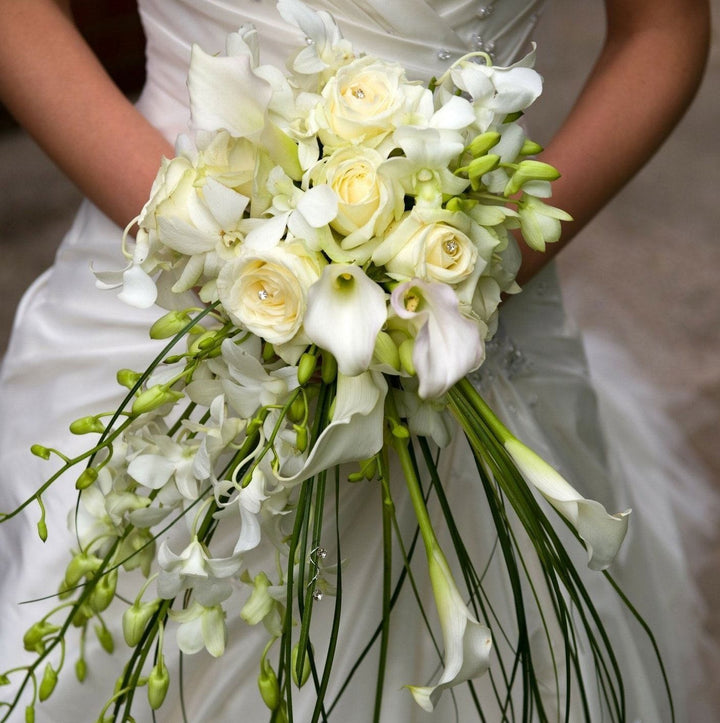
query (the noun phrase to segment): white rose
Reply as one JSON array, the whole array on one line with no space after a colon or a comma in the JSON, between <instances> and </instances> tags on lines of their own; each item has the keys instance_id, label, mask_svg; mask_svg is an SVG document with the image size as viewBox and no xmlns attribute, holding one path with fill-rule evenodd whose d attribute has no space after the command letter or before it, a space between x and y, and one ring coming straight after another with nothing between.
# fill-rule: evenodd
<instances>
[{"instance_id":1,"label":"white rose","mask_svg":"<svg viewBox=\"0 0 720 723\"><path fill-rule=\"evenodd\" d=\"M301 328L307 304L307 290L320 276L322 268L321 256L309 251L299 241L266 249L243 252L234 260L221 269L217 282L218 296L225 310L233 322L274 344L283 344L293 339Z\"/></svg>"},{"instance_id":2,"label":"white rose","mask_svg":"<svg viewBox=\"0 0 720 723\"><path fill-rule=\"evenodd\" d=\"M322 101L316 109L315 118L320 139L326 147L335 147L349 143L356 145L361 143L376 146L401 123L404 116L415 109L426 90L421 85L409 83L406 79L404 69L399 65L386 62L370 57L362 57L339 69L336 75L329 80L322 91Z\"/></svg>"},{"instance_id":3,"label":"white rose","mask_svg":"<svg viewBox=\"0 0 720 723\"><path fill-rule=\"evenodd\" d=\"M476 278L485 266L491 252L490 243L484 248L478 243L477 232L482 230L464 214L441 211L433 213L422 213L417 210L409 213L391 232L373 254L374 263L385 266L390 275L398 279L420 278L424 280L456 285L472 277Z\"/></svg>"},{"instance_id":4,"label":"white rose","mask_svg":"<svg viewBox=\"0 0 720 723\"><path fill-rule=\"evenodd\" d=\"M330 224L332 228L344 237L340 243L342 249L358 251L356 262L363 263L370 257L373 248L364 248L370 239L383 233L392 221L400 217L404 209L403 193L400 186L378 172L378 168L386 159L372 148L346 149L337 151L318 167L314 175L314 182L329 185L338 198L338 214Z\"/></svg>"}]
</instances>

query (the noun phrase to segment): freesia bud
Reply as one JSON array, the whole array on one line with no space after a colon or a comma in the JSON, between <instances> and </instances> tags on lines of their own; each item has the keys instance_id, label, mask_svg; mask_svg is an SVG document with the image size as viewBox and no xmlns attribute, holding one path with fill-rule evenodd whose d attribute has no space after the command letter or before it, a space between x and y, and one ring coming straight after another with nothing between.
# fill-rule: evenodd
<instances>
[{"instance_id":1,"label":"freesia bud","mask_svg":"<svg viewBox=\"0 0 720 723\"><path fill-rule=\"evenodd\" d=\"M309 657L305 651L303 651L302 660L302 669L298 678L298 658L299 654L298 643L292 648L291 661L291 669L293 681L300 688L306 683L311 671Z\"/></svg>"},{"instance_id":2,"label":"freesia bud","mask_svg":"<svg viewBox=\"0 0 720 723\"><path fill-rule=\"evenodd\" d=\"M317 355L308 352L304 352L301 357L298 364L298 381L300 385L306 384L314 374L317 362Z\"/></svg>"},{"instance_id":3,"label":"freesia bud","mask_svg":"<svg viewBox=\"0 0 720 723\"><path fill-rule=\"evenodd\" d=\"M478 135L472 140L467 149L474 158L478 157L484 154L498 143L501 137L500 133L493 131L488 131Z\"/></svg>"},{"instance_id":4,"label":"freesia bud","mask_svg":"<svg viewBox=\"0 0 720 723\"><path fill-rule=\"evenodd\" d=\"M40 701L44 701L48 699L54 690L57 683L57 673L52 666L48 663L45 668L39 690L38 696Z\"/></svg>"},{"instance_id":5,"label":"freesia bud","mask_svg":"<svg viewBox=\"0 0 720 723\"><path fill-rule=\"evenodd\" d=\"M34 455L46 460L50 458L51 453L49 449L43 445L37 444L33 444L30 451Z\"/></svg>"},{"instance_id":6,"label":"freesia bud","mask_svg":"<svg viewBox=\"0 0 720 723\"><path fill-rule=\"evenodd\" d=\"M71 433L78 435L93 433L102 433L106 428L96 416L87 416L78 419L71 423L69 428L70 428Z\"/></svg>"},{"instance_id":7,"label":"freesia bud","mask_svg":"<svg viewBox=\"0 0 720 723\"><path fill-rule=\"evenodd\" d=\"M137 646L141 639L149 622L158 609L160 603L159 599L152 602L142 603L138 601L125 610L122 619L122 623L123 633L125 641L130 648Z\"/></svg>"},{"instance_id":8,"label":"freesia bud","mask_svg":"<svg viewBox=\"0 0 720 723\"><path fill-rule=\"evenodd\" d=\"M77 479L75 485L76 489L81 490L85 489L93 484L98 479L98 471L92 467L87 467L80 475Z\"/></svg>"},{"instance_id":9,"label":"freesia bud","mask_svg":"<svg viewBox=\"0 0 720 723\"><path fill-rule=\"evenodd\" d=\"M116 377L118 383L125 388L132 389L138 382L142 375L139 373L129 369L122 369L117 372Z\"/></svg>"},{"instance_id":10,"label":"freesia bud","mask_svg":"<svg viewBox=\"0 0 720 723\"><path fill-rule=\"evenodd\" d=\"M263 659L260 674L258 678L258 687L262 698L266 706L272 711L276 710L280 703L280 691L277 677L270 663L265 659Z\"/></svg>"},{"instance_id":11,"label":"freesia bud","mask_svg":"<svg viewBox=\"0 0 720 723\"><path fill-rule=\"evenodd\" d=\"M148 678L148 699L151 709L156 710L160 708L166 696L169 687L170 679L169 672L165 665L161 657L159 661L153 668Z\"/></svg>"},{"instance_id":12,"label":"freesia bud","mask_svg":"<svg viewBox=\"0 0 720 723\"><path fill-rule=\"evenodd\" d=\"M184 329L191 320L190 316L184 311L171 311L160 318L150 328L149 334L152 339L163 339L172 337Z\"/></svg>"},{"instance_id":13,"label":"freesia bud","mask_svg":"<svg viewBox=\"0 0 720 723\"><path fill-rule=\"evenodd\" d=\"M182 393L168 390L162 385L156 385L141 393L133 402L132 411L133 416L143 414L158 408L168 403L177 401L183 397Z\"/></svg>"},{"instance_id":14,"label":"freesia bud","mask_svg":"<svg viewBox=\"0 0 720 723\"><path fill-rule=\"evenodd\" d=\"M193 341L188 348L188 352L193 355L196 355L210 348L217 343L217 337L215 331L206 330Z\"/></svg>"}]
</instances>

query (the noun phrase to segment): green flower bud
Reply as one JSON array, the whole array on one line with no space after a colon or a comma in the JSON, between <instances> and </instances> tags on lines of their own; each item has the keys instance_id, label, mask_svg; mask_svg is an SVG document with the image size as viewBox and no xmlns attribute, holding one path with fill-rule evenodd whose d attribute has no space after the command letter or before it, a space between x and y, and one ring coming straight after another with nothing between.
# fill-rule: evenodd
<instances>
[{"instance_id":1,"label":"green flower bud","mask_svg":"<svg viewBox=\"0 0 720 723\"><path fill-rule=\"evenodd\" d=\"M269 342L265 342L262 349L262 358L264 362L269 362L275 357L275 353L273 345Z\"/></svg>"},{"instance_id":2,"label":"green flower bud","mask_svg":"<svg viewBox=\"0 0 720 723\"><path fill-rule=\"evenodd\" d=\"M390 420L392 427L391 431L392 435L398 439L408 439L410 435L408 428L404 425Z\"/></svg>"},{"instance_id":3,"label":"green flower bud","mask_svg":"<svg viewBox=\"0 0 720 723\"><path fill-rule=\"evenodd\" d=\"M551 165L540 161L530 160L522 160L508 182L504 190L504 195L508 197L513 195L519 191L526 182L539 180L542 181L553 181L560 177L559 171Z\"/></svg>"},{"instance_id":4,"label":"green flower bud","mask_svg":"<svg viewBox=\"0 0 720 723\"><path fill-rule=\"evenodd\" d=\"M299 422L305 418L307 407L304 397L300 393L293 401L288 410L287 415L288 419L293 422Z\"/></svg>"},{"instance_id":5,"label":"green flower bud","mask_svg":"<svg viewBox=\"0 0 720 723\"><path fill-rule=\"evenodd\" d=\"M314 374L317 362L317 356L308 352L304 352L301 357L298 364L298 381L300 385L306 384Z\"/></svg>"},{"instance_id":6,"label":"green flower bud","mask_svg":"<svg viewBox=\"0 0 720 723\"><path fill-rule=\"evenodd\" d=\"M35 711L34 706L31 705L26 707L25 712L25 723L35 723Z\"/></svg>"},{"instance_id":7,"label":"green flower bud","mask_svg":"<svg viewBox=\"0 0 720 723\"><path fill-rule=\"evenodd\" d=\"M376 337L374 351L374 357L379 363L386 364L398 372L400 369L400 360L398 348L390 335L386 332L380 331Z\"/></svg>"},{"instance_id":8,"label":"green flower bud","mask_svg":"<svg viewBox=\"0 0 720 723\"><path fill-rule=\"evenodd\" d=\"M297 449L300 453L304 452L308 446L308 430L306 426L301 426L296 424L292 426L296 434L296 440L295 445Z\"/></svg>"},{"instance_id":9,"label":"green flower bud","mask_svg":"<svg viewBox=\"0 0 720 723\"><path fill-rule=\"evenodd\" d=\"M330 384L337 378L337 362L334 356L328 352L323 352L322 357L322 368L321 377L324 384Z\"/></svg>"},{"instance_id":10,"label":"green flower bud","mask_svg":"<svg viewBox=\"0 0 720 723\"><path fill-rule=\"evenodd\" d=\"M77 607L77 608L73 614L72 621L73 626L80 628L86 625L87 623L94 615L92 610L87 602Z\"/></svg>"},{"instance_id":11,"label":"green flower bud","mask_svg":"<svg viewBox=\"0 0 720 723\"><path fill-rule=\"evenodd\" d=\"M103 575L97 582L88 600L90 606L94 612L99 613L106 609L114 599L118 577L118 571L115 569Z\"/></svg>"},{"instance_id":12,"label":"green flower bud","mask_svg":"<svg viewBox=\"0 0 720 723\"><path fill-rule=\"evenodd\" d=\"M84 658L81 658L76 661L75 666L75 671L76 677L79 682L83 682L86 678L87 672L87 666L86 662Z\"/></svg>"},{"instance_id":13,"label":"green flower bud","mask_svg":"<svg viewBox=\"0 0 720 723\"><path fill-rule=\"evenodd\" d=\"M215 331L206 330L201 334L188 346L188 353L192 355L197 355L213 346L213 345L217 343L217 336Z\"/></svg>"},{"instance_id":14,"label":"green flower bud","mask_svg":"<svg viewBox=\"0 0 720 723\"><path fill-rule=\"evenodd\" d=\"M98 470L92 467L87 467L78 477L75 484L76 489L81 490L88 488L98 479Z\"/></svg>"},{"instance_id":15,"label":"green flower bud","mask_svg":"<svg viewBox=\"0 0 720 723\"><path fill-rule=\"evenodd\" d=\"M261 670L258 679L258 687L262 698L267 707L272 711L276 710L280 704L281 699L279 685L277 677L270 663L264 657L261 666Z\"/></svg>"},{"instance_id":16,"label":"green flower bud","mask_svg":"<svg viewBox=\"0 0 720 723\"><path fill-rule=\"evenodd\" d=\"M160 603L159 600L143 603L136 600L130 607L125 610L122 619L122 623L123 633L125 641L131 649L138 645L142 637L149 622L157 611Z\"/></svg>"},{"instance_id":17,"label":"green flower bud","mask_svg":"<svg viewBox=\"0 0 720 723\"><path fill-rule=\"evenodd\" d=\"M102 647L108 654L112 654L114 651L114 640L112 634L105 625L96 625L94 628L96 635Z\"/></svg>"},{"instance_id":18,"label":"green flower bud","mask_svg":"<svg viewBox=\"0 0 720 723\"><path fill-rule=\"evenodd\" d=\"M410 338L407 338L399 345L398 349L401 368L411 376L415 376L416 372L412 358L414 347L414 339Z\"/></svg>"},{"instance_id":19,"label":"green flower bud","mask_svg":"<svg viewBox=\"0 0 720 723\"><path fill-rule=\"evenodd\" d=\"M163 339L172 337L184 329L191 320L191 318L187 312L183 311L171 311L160 318L151 326L149 334L152 339Z\"/></svg>"},{"instance_id":20,"label":"green flower bud","mask_svg":"<svg viewBox=\"0 0 720 723\"><path fill-rule=\"evenodd\" d=\"M50 450L46 447L42 445L38 444L33 444L30 450L32 454L46 460L50 458L51 454Z\"/></svg>"},{"instance_id":21,"label":"green flower bud","mask_svg":"<svg viewBox=\"0 0 720 723\"><path fill-rule=\"evenodd\" d=\"M47 621L39 621L31 626L26 632L23 637L23 642L25 650L29 652L34 652L41 654L45 650L44 638L60 630L57 626L53 625Z\"/></svg>"},{"instance_id":22,"label":"green flower bud","mask_svg":"<svg viewBox=\"0 0 720 723\"><path fill-rule=\"evenodd\" d=\"M140 393L133 402L132 411L132 415L140 415L149 412L162 406L168 403L174 403L183 397L182 393L169 390L162 385L156 385Z\"/></svg>"},{"instance_id":23,"label":"green flower bud","mask_svg":"<svg viewBox=\"0 0 720 723\"><path fill-rule=\"evenodd\" d=\"M265 409L261 409L250 421L247 426L246 433L249 436L253 434L258 431L262 427L267 416L270 410Z\"/></svg>"},{"instance_id":24,"label":"green flower bud","mask_svg":"<svg viewBox=\"0 0 720 723\"><path fill-rule=\"evenodd\" d=\"M90 573L94 573L101 564L101 560L95 556L82 552L75 555L67 566L65 574L65 583L67 587L73 587L84 577Z\"/></svg>"},{"instance_id":25,"label":"green flower bud","mask_svg":"<svg viewBox=\"0 0 720 723\"><path fill-rule=\"evenodd\" d=\"M496 169L500 161L500 157L493 154L487 154L471 161L468 167L468 176L470 180L472 188L476 190L480 185L482 176Z\"/></svg>"},{"instance_id":26,"label":"green flower bud","mask_svg":"<svg viewBox=\"0 0 720 723\"><path fill-rule=\"evenodd\" d=\"M259 572L253 579L253 591L241 610L239 615L250 625L254 625L262 621L271 612L275 602L268 592L271 583L265 572Z\"/></svg>"},{"instance_id":27,"label":"green flower bud","mask_svg":"<svg viewBox=\"0 0 720 723\"><path fill-rule=\"evenodd\" d=\"M474 158L478 157L484 154L498 143L501 137L501 134L495 131L488 131L478 135L472 140L467 149Z\"/></svg>"},{"instance_id":28,"label":"green flower bud","mask_svg":"<svg viewBox=\"0 0 720 723\"><path fill-rule=\"evenodd\" d=\"M298 643L292 648L291 659L291 668L292 678L295 684L300 688L306 683L311 671L310 661L307 652L303 651L302 660L302 669L298 676L298 658L299 654Z\"/></svg>"},{"instance_id":29,"label":"green flower bud","mask_svg":"<svg viewBox=\"0 0 720 723\"><path fill-rule=\"evenodd\" d=\"M131 389L135 386L140 379L142 375L139 373L129 369L122 369L117 372L116 377L117 382L122 386L126 388Z\"/></svg>"},{"instance_id":30,"label":"green flower bud","mask_svg":"<svg viewBox=\"0 0 720 723\"><path fill-rule=\"evenodd\" d=\"M148 699L151 709L156 710L160 708L166 696L169 687L170 679L169 672L161 658L153 668L148 678Z\"/></svg>"},{"instance_id":31,"label":"green flower bud","mask_svg":"<svg viewBox=\"0 0 720 723\"><path fill-rule=\"evenodd\" d=\"M56 672L49 663L45 667L42 680L39 688L39 692L38 696L40 701L44 701L49 698L56 686L58 677Z\"/></svg>"},{"instance_id":32,"label":"green flower bud","mask_svg":"<svg viewBox=\"0 0 720 723\"><path fill-rule=\"evenodd\" d=\"M102 433L106 428L96 416L86 416L76 420L70 424L70 432L77 435L92 433Z\"/></svg>"},{"instance_id":33,"label":"green flower bud","mask_svg":"<svg viewBox=\"0 0 720 723\"><path fill-rule=\"evenodd\" d=\"M10 685L10 680L8 675L4 674L0 674L0 686Z\"/></svg>"},{"instance_id":34,"label":"green flower bud","mask_svg":"<svg viewBox=\"0 0 720 723\"><path fill-rule=\"evenodd\" d=\"M529 139L526 139L518 155L537 155L543 151L543 147L537 143Z\"/></svg>"},{"instance_id":35,"label":"green flower bud","mask_svg":"<svg viewBox=\"0 0 720 723\"><path fill-rule=\"evenodd\" d=\"M41 541L46 542L48 535L48 530L46 522L44 516L38 521L37 526L37 531Z\"/></svg>"}]
</instances>

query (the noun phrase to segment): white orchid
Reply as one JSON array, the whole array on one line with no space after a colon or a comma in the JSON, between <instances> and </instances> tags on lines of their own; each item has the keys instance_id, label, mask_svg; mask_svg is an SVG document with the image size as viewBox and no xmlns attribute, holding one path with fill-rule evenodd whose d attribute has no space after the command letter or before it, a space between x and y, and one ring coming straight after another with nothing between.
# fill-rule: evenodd
<instances>
[{"instance_id":1,"label":"white orchid","mask_svg":"<svg viewBox=\"0 0 720 723\"><path fill-rule=\"evenodd\" d=\"M194 654L205 648L209 654L216 658L222 656L225 650L227 638L226 615L224 610L220 604L208 606L203 605L194 600L187 609L170 611L171 618L179 624L176 635L179 649L186 654Z\"/></svg>"},{"instance_id":2,"label":"white orchid","mask_svg":"<svg viewBox=\"0 0 720 723\"><path fill-rule=\"evenodd\" d=\"M321 348L330 351L337 360L340 373L347 376L353 376L368 370L373 354L377 335L387 318L386 296L384 291L357 266L341 264L326 265L321 278L308 290L308 304L304 322L305 331L309 338Z\"/></svg>"}]
</instances>

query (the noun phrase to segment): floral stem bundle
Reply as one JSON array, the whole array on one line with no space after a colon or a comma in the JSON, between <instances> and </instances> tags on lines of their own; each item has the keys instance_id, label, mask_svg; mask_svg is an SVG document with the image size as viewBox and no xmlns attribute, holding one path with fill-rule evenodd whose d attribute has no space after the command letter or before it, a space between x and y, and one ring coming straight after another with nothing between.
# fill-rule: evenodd
<instances>
[{"instance_id":1,"label":"floral stem bundle","mask_svg":"<svg viewBox=\"0 0 720 723\"><path fill-rule=\"evenodd\" d=\"M228 645L227 615L236 611L248 626L263 626L268 637L258 664L258 695L275 723L298 720L293 702L312 689L311 721L326 721L372 650L378 662L371 716L377 722L388 695L410 695L426 711L466 683L480 721L493 709L509 720L569 719L575 705L589 721L590 698L600 697L610 720L624 721L623 680L604 623L539 498L549 501L587 550L590 568L603 571L612 563L627 530L628 513L608 514L601 503L585 499L551 467L507 430L466 377L484 362L486 341L494 335L502 294L515 294L520 255L514 232L537 250L558 239L565 213L545 203L558 171L533 157L540 151L517 121L542 90L532 53L510 68L495 67L482 52L463 57L427 86L407 79L402 66L355 53L331 17L293 0L280 0L278 10L310 39L288 62L288 73L260 63L256 30L248 25L229 36L224 57L193 48L188 84L196 134L178 141L176 158L163 161L134 240L124 240L129 265L120 272L97 272L98 282L139 308L158 302L170 309L149 332L170 342L145 371L120 370L117 381L129 391L117 410L73 421L71 432L99 436L87 452L73 458L37 444L35 455L60 458L62 467L5 521L36 502L43 510L38 532L48 537L42 494L71 468L82 466L72 523L76 541L54 610L29 629L23 642L35 660L5 672L1 682L16 683L3 720L25 701L28 720L39 702L50 698L71 653L79 680L86 678L85 639L91 625L109 653L116 644L103 616L122 608L122 635L131 652L98 720L131 720L142 690L151 710L161 710L173 683L183 701L182 679L172 682L166 659L171 634L183 656L205 651L220 658ZM341 503L350 485L364 485L379 508L376 533L383 541L379 622L342 681L334 675L343 618L344 536ZM440 461L458 427L468 441L496 534L486 565L500 561L513 612L509 618L484 592L485 569L471 556L445 490ZM417 598L417 628L434 641L438 667L431 680L406 680L407 692L386 689L395 608L401 594ZM396 511L401 494L413 510L414 532L408 537ZM322 636L313 624L318 608L331 603ZM72 654L66 641L73 627L79 631L80 647ZM581 662L581 648L591 651L592 675ZM549 662L541 671L538 649Z\"/></svg>"}]
</instances>

